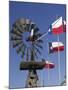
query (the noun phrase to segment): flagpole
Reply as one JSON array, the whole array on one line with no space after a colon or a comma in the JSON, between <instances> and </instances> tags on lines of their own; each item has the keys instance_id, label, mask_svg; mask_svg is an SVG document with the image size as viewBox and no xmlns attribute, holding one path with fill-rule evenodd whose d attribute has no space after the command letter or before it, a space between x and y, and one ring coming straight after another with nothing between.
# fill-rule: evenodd
<instances>
[{"instance_id":1,"label":"flagpole","mask_svg":"<svg viewBox=\"0 0 68 90\"><path fill-rule=\"evenodd\" d=\"M58 71L59 77L58 81L59 79L59 85L60 83L61 78L60 71L60 57L59 46L59 35L57 35L58 43Z\"/></svg>"},{"instance_id":2,"label":"flagpole","mask_svg":"<svg viewBox=\"0 0 68 90\"><path fill-rule=\"evenodd\" d=\"M43 88L44 86L44 72L43 74Z\"/></svg>"},{"instance_id":3,"label":"flagpole","mask_svg":"<svg viewBox=\"0 0 68 90\"><path fill-rule=\"evenodd\" d=\"M50 75L49 64L48 66L48 85L50 81Z\"/></svg>"},{"instance_id":4,"label":"flagpole","mask_svg":"<svg viewBox=\"0 0 68 90\"><path fill-rule=\"evenodd\" d=\"M48 65L48 83L49 85L50 76L49 73L50 75L49 67L49 63ZM48 54L48 61L49 59L49 52ZM47 50L48 48L48 42L47 44Z\"/></svg>"}]
</instances>

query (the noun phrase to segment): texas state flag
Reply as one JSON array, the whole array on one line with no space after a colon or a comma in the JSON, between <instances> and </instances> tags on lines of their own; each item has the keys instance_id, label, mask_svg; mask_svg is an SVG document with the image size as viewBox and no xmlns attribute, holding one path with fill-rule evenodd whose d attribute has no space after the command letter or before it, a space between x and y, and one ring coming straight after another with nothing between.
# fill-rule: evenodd
<instances>
[{"instance_id":1,"label":"texas state flag","mask_svg":"<svg viewBox=\"0 0 68 90\"><path fill-rule=\"evenodd\" d=\"M63 33L64 31L62 18L61 16L60 18L53 22L50 26L48 31L53 34L57 34L55 35Z\"/></svg>"},{"instance_id":2,"label":"texas state flag","mask_svg":"<svg viewBox=\"0 0 68 90\"><path fill-rule=\"evenodd\" d=\"M63 51L64 49L64 44L61 42L49 42L49 53L55 53L53 52Z\"/></svg>"},{"instance_id":3,"label":"texas state flag","mask_svg":"<svg viewBox=\"0 0 68 90\"><path fill-rule=\"evenodd\" d=\"M50 62L51 61L45 61L45 66L43 66L47 69L53 69L55 66L55 64Z\"/></svg>"}]
</instances>

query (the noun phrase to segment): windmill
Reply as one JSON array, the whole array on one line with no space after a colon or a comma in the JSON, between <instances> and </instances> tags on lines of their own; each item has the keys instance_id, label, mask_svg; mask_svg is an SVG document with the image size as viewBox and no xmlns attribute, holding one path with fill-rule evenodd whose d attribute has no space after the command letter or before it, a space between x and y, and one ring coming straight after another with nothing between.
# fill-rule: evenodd
<instances>
[{"instance_id":1,"label":"windmill","mask_svg":"<svg viewBox=\"0 0 68 90\"><path fill-rule=\"evenodd\" d=\"M42 55L41 54L41 50L43 49L42 45L43 41L41 39L36 41L35 43L34 41L41 36L41 32L40 34L39 29L34 22L33 23L30 19L26 19L23 18L19 19L13 24L11 32L11 41L13 44L13 48L16 48L17 53L21 55L23 61L20 63L20 70L27 70L29 71L28 76L27 78L25 87L36 87L39 85L37 84L39 79L38 78L37 71L35 71L39 69L43 69L43 68L45 65L45 63L41 61L41 62L36 61L37 57L38 59L38 54ZM26 57L26 60L23 60L24 57Z\"/></svg>"}]
</instances>

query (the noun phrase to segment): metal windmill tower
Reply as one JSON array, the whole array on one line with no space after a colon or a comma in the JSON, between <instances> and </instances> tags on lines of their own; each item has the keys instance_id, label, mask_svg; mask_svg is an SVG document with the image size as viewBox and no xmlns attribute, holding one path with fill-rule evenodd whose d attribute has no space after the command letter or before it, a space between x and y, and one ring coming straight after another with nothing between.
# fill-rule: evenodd
<instances>
[{"instance_id":1,"label":"metal windmill tower","mask_svg":"<svg viewBox=\"0 0 68 90\"><path fill-rule=\"evenodd\" d=\"M39 32L39 28L37 27L35 23L33 23L30 19L26 19L22 18L20 19L19 19L13 24L11 32L11 40L13 44L13 48L16 48L17 53L21 55L22 59L24 58L27 60L22 61L20 65L20 70L28 70L29 72L27 78L25 87L38 87L38 83L39 77L38 79L37 71L35 70L40 70L44 68L45 64L44 61L39 62L35 60L38 58L38 54L42 55L41 54L41 53L40 49L44 48L42 46L43 41L41 39L36 41L35 43L35 40L41 36L41 33Z\"/></svg>"}]
</instances>

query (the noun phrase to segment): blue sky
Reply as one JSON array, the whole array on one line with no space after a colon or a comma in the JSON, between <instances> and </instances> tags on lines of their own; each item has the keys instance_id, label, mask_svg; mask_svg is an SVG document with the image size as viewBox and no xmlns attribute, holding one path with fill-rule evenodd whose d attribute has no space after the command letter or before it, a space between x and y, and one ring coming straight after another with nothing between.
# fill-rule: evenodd
<instances>
[{"instance_id":1,"label":"blue sky","mask_svg":"<svg viewBox=\"0 0 68 90\"><path fill-rule=\"evenodd\" d=\"M34 22L36 23L36 24L39 28L41 33L47 32L50 25L53 21L55 21L57 16L62 16L63 20L66 20L66 5L62 4L61 5L59 4L46 4L36 3L32 3L20 2L10 1L9 4L9 21L10 19L9 23L10 23L9 29L9 33L12 28L12 25L17 19L22 18L28 18ZM40 85L41 83L40 87L41 86L43 85L43 80L44 78L44 86L48 86L59 85L58 76L58 53L49 54L48 49L48 42L50 42L57 41L57 37L58 36L49 34L45 37L41 39L44 41L43 46L42 55L40 56L39 54L39 59L40 61L43 57L46 60L48 60L54 63L55 64L55 68L49 71L50 77L49 81L48 78L48 70L46 69L40 70L42 71L37 71L39 77ZM16 50L12 47L12 43L10 41L10 47L9 62L9 84L10 88L18 88L25 87L25 83L28 73L28 71L20 71L19 68L20 63L22 60L20 56L21 55L17 55ZM60 65L61 73L60 71L61 75L61 83L64 79L64 78L66 70L65 71L66 63L65 53L66 51L66 47L64 49L64 51L60 52L60 59L61 63ZM61 34L60 35L60 41L64 43L64 47L65 45L66 46L65 35L66 37L65 33Z\"/></svg>"}]
</instances>

